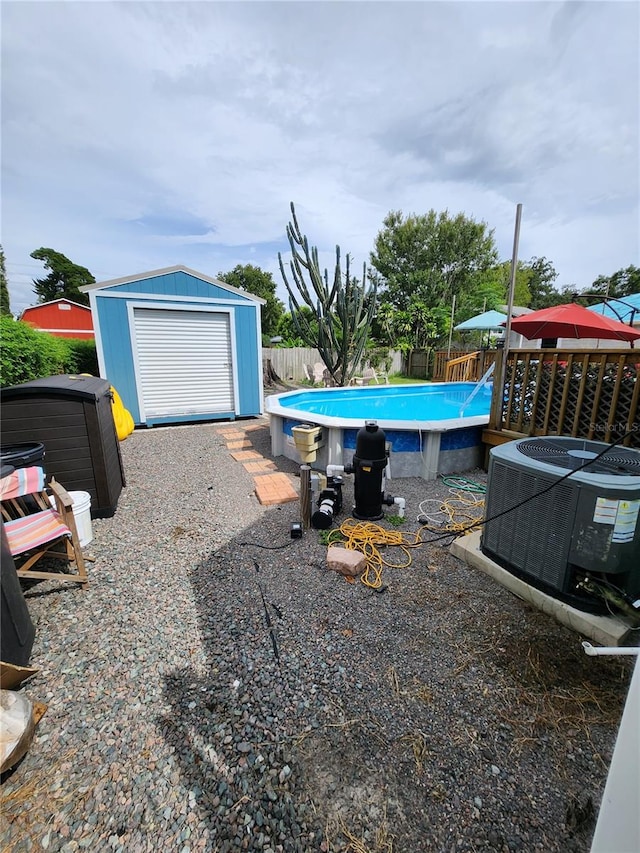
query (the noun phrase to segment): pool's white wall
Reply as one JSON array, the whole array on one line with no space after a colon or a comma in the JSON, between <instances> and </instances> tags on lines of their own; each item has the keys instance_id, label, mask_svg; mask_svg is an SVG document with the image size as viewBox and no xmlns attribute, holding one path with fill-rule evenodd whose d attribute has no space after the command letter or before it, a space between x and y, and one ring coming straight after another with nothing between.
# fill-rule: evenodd
<instances>
[{"instance_id":1,"label":"pool's white wall","mask_svg":"<svg viewBox=\"0 0 640 853\"><path fill-rule=\"evenodd\" d=\"M426 480L434 480L440 475L469 471L479 466L482 460L481 425L442 431L386 430L385 434L390 452L389 459L390 478L421 477ZM314 461L310 463L314 469L325 470L327 465L349 465L353 460L357 430L323 426L322 440ZM296 421L270 413L272 448L273 456L282 455L301 464L302 460L296 447L292 432L293 427L301 425L304 421Z\"/></svg>"}]
</instances>

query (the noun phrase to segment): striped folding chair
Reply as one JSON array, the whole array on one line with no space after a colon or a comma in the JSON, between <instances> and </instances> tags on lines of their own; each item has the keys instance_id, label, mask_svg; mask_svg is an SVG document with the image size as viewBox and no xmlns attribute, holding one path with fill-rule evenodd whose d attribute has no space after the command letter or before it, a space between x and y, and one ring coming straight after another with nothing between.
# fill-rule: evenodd
<instances>
[{"instance_id":1,"label":"striped folding chair","mask_svg":"<svg viewBox=\"0 0 640 853\"><path fill-rule=\"evenodd\" d=\"M73 500L64 488L52 478L49 488L56 502L53 509L46 489L43 469L36 466L18 469L0 480L0 496L2 507L2 518L11 554L16 562L17 577L39 579L56 579L81 583L85 589L88 582L85 562L72 509ZM57 572L38 565L43 558L54 558L66 561L69 569L75 563L75 572Z\"/></svg>"}]
</instances>

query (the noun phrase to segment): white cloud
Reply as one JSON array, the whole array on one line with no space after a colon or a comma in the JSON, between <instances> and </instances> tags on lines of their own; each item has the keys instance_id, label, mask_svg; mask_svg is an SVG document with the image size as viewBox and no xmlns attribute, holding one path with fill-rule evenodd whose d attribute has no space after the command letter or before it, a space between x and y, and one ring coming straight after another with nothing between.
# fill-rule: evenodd
<instances>
[{"instance_id":1,"label":"white cloud","mask_svg":"<svg viewBox=\"0 0 640 853\"><path fill-rule=\"evenodd\" d=\"M28 255L40 245L55 247L103 279L182 262L211 274L248 261L273 272L278 282L277 250L288 250L285 235L290 199L295 201L301 225L331 267L336 242L361 266L388 210L464 212L494 227L501 257L510 258L515 204L522 201L521 257L546 255L559 272L558 282L586 286L598 275L638 262L638 6L619 3L188 3L3 3L3 239L14 311L34 301L30 280L42 270Z\"/></svg>"}]
</instances>

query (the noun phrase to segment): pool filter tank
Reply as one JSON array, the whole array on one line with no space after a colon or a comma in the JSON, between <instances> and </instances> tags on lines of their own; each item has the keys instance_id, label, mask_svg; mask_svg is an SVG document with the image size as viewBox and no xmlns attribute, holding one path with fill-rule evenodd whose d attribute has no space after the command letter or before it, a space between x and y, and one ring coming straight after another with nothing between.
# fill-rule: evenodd
<instances>
[{"instance_id":1,"label":"pool filter tank","mask_svg":"<svg viewBox=\"0 0 640 853\"><path fill-rule=\"evenodd\" d=\"M382 504L385 499L384 492L383 477L387 462L385 434L375 421L366 421L365 426L358 431L356 438L356 447L352 465L354 476L354 488L355 506L353 512L354 517L360 520L368 520L373 521L383 518Z\"/></svg>"},{"instance_id":2,"label":"pool filter tank","mask_svg":"<svg viewBox=\"0 0 640 853\"><path fill-rule=\"evenodd\" d=\"M328 529L342 509L342 473L354 474L354 492L355 504L352 514L357 519L367 521L375 521L383 518L382 505L397 506L398 516L403 519L405 515L405 499L384 494L385 481L384 476L388 462L387 458L388 454L385 434L375 421L366 421L364 427L359 430L356 437L356 447L352 465L327 464L326 476L318 472L312 472L308 478L302 476L303 472L301 466L301 486L307 481L308 498L300 503L308 507L305 518L315 529ZM317 510L311 514L311 505L317 502Z\"/></svg>"}]
</instances>

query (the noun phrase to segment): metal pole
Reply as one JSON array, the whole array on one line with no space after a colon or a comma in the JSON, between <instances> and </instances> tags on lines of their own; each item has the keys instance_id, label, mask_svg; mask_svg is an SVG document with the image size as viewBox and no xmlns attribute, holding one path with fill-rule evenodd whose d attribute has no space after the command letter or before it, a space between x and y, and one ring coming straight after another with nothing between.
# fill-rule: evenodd
<instances>
[{"instance_id":1,"label":"metal pole","mask_svg":"<svg viewBox=\"0 0 640 853\"><path fill-rule=\"evenodd\" d=\"M308 530L311 525L311 469L309 465L300 465L300 504L301 522L304 530Z\"/></svg>"},{"instance_id":2,"label":"metal pole","mask_svg":"<svg viewBox=\"0 0 640 853\"><path fill-rule=\"evenodd\" d=\"M506 370L510 340L512 316L513 307L518 256L520 226L522 209L522 203L517 204L512 257L511 263L510 280L507 311L507 318L505 330L505 338L504 347L502 355L502 382L504 383L506 375Z\"/></svg>"},{"instance_id":3,"label":"metal pole","mask_svg":"<svg viewBox=\"0 0 640 853\"><path fill-rule=\"evenodd\" d=\"M451 320L449 336L448 347L448 358L450 358L452 338L454 319L455 308L456 300L456 296L454 293L452 300Z\"/></svg>"},{"instance_id":4,"label":"metal pole","mask_svg":"<svg viewBox=\"0 0 640 853\"><path fill-rule=\"evenodd\" d=\"M519 237L522 208L522 204L518 203L516 211L516 216L511 266L510 277L507 318L505 334L505 343L503 355L503 360L505 365L509 346L510 338L512 315L516 277L518 255Z\"/></svg>"},{"instance_id":5,"label":"metal pole","mask_svg":"<svg viewBox=\"0 0 640 853\"><path fill-rule=\"evenodd\" d=\"M504 347L502 353L502 357L496 364L496 369L494 375L494 380L489 429L499 430L502 428L502 402L504 398L504 387L511 329L511 324L515 287L522 203L517 204L510 277Z\"/></svg>"},{"instance_id":6,"label":"metal pole","mask_svg":"<svg viewBox=\"0 0 640 853\"><path fill-rule=\"evenodd\" d=\"M487 330L487 349L489 346L491 330ZM484 313L486 310L487 298L486 300L486 296L483 301L483 305L482 312ZM483 336L483 332L481 331L480 339L481 341L481 349L484 343Z\"/></svg>"}]
</instances>

